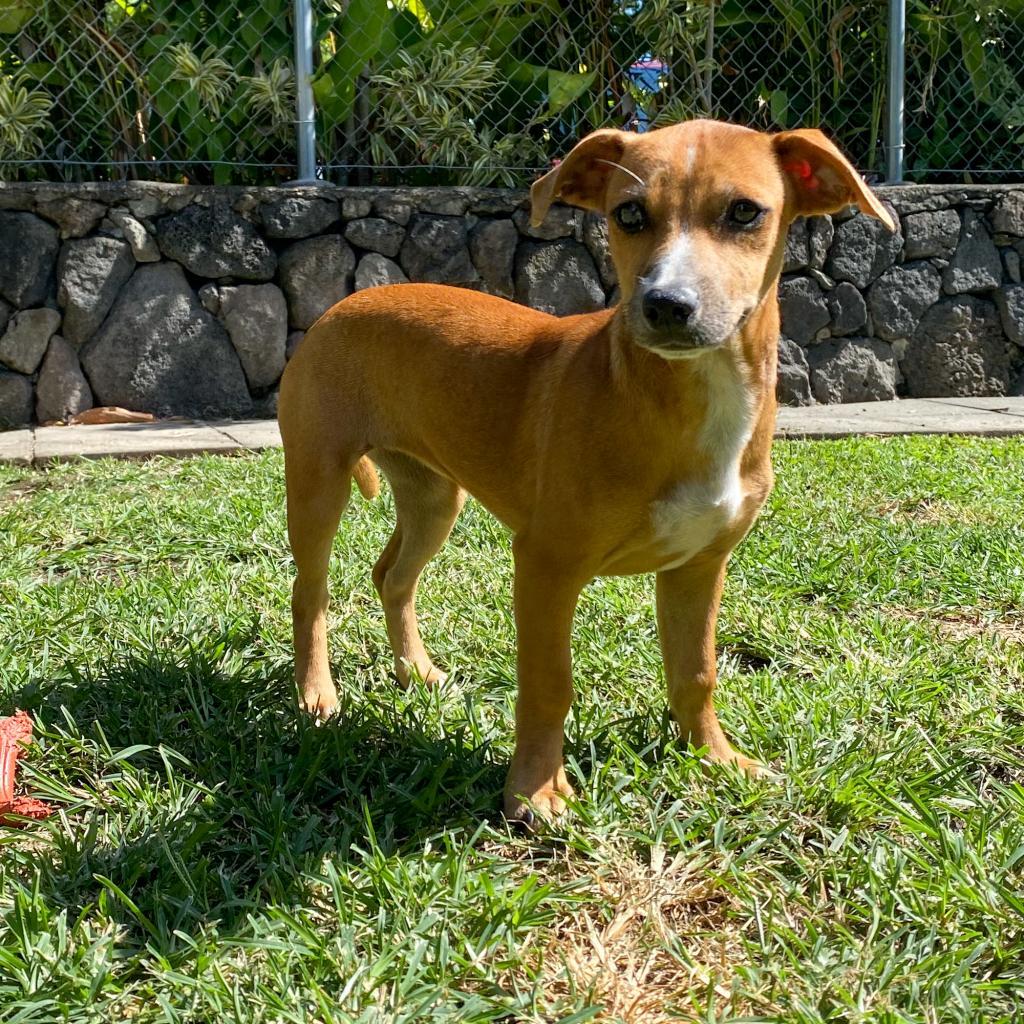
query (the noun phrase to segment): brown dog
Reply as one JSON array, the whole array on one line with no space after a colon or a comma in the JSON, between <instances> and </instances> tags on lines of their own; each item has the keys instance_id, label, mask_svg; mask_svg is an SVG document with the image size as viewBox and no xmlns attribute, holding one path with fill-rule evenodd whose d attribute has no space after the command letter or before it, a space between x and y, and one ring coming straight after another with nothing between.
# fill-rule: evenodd
<instances>
[{"instance_id":1,"label":"brown dog","mask_svg":"<svg viewBox=\"0 0 1024 1024\"><path fill-rule=\"evenodd\" d=\"M698 120L640 135L605 129L592 134L531 188L533 222L539 224L555 199L606 214L622 298L616 309L561 319L483 294L437 285L404 285L363 290L333 307L311 329L284 374L278 409L286 463L289 536L298 572L292 595L297 684L305 708L325 716L337 707L326 644L327 572L332 542L354 478L367 497L377 493L376 462L393 488L398 524L373 570L401 684L416 675L429 684L444 679L422 646L414 604L420 572L446 539L469 491L513 532L519 685L515 751L505 787L505 814L525 821L561 810L571 791L562 765L563 723L572 699L570 628L579 593L595 575L657 573L657 617L671 707L684 737L713 761L759 767L732 748L719 725L712 699L716 678L714 630L726 563L732 549L750 528L773 483L770 454L776 406L777 289L788 225L798 216L835 212L852 203L894 229L891 217L836 148L816 129L770 135L723 123Z\"/></svg>"}]
</instances>

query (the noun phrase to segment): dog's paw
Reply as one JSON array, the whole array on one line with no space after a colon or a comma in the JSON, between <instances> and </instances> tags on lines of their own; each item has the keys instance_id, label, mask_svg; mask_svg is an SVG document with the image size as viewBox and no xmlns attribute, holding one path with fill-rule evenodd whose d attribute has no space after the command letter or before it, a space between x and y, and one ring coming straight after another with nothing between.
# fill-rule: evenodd
<instances>
[{"instance_id":1,"label":"dog's paw","mask_svg":"<svg viewBox=\"0 0 1024 1024\"><path fill-rule=\"evenodd\" d=\"M705 730L683 730L683 739L698 756L705 766L716 765L731 766L752 777L772 774L770 769L757 759L746 756L733 746L715 721L713 728Z\"/></svg>"},{"instance_id":2,"label":"dog's paw","mask_svg":"<svg viewBox=\"0 0 1024 1024\"><path fill-rule=\"evenodd\" d=\"M333 686L329 690L323 689L318 689L302 695L300 705L301 710L310 716L316 724L323 724L338 713L340 706L337 692Z\"/></svg>"},{"instance_id":3,"label":"dog's paw","mask_svg":"<svg viewBox=\"0 0 1024 1024\"><path fill-rule=\"evenodd\" d=\"M785 780L785 775L766 764L756 759L746 757L742 757L737 765L749 778L767 782L781 782Z\"/></svg>"},{"instance_id":4,"label":"dog's paw","mask_svg":"<svg viewBox=\"0 0 1024 1024\"><path fill-rule=\"evenodd\" d=\"M754 758L749 757L733 750L731 756L719 762L731 765L751 777L759 777L763 775L770 774L769 769L760 761Z\"/></svg>"},{"instance_id":5,"label":"dog's paw","mask_svg":"<svg viewBox=\"0 0 1024 1024\"><path fill-rule=\"evenodd\" d=\"M505 787L504 814L509 822L531 832L536 832L542 823L551 821L565 812L569 800L575 795L565 776L564 769L560 768L554 778L535 788L516 784L511 775Z\"/></svg>"},{"instance_id":6,"label":"dog's paw","mask_svg":"<svg viewBox=\"0 0 1024 1024\"><path fill-rule=\"evenodd\" d=\"M431 662L424 665L415 665L404 659L396 663L395 672L401 689L408 689L414 682L419 681L429 689L443 686L448 680L448 674L438 668Z\"/></svg>"},{"instance_id":7,"label":"dog's paw","mask_svg":"<svg viewBox=\"0 0 1024 1024\"><path fill-rule=\"evenodd\" d=\"M744 774L749 778L767 781L779 781L783 777L769 766L757 759L742 754L730 745L726 754L713 755L707 750L702 759L706 765L716 764L736 769Z\"/></svg>"},{"instance_id":8,"label":"dog's paw","mask_svg":"<svg viewBox=\"0 0 1024 1024\"><path fill-rule=\"evenodd\" d=\"M440 687L447 683L449 677L447 673L441 670L432 664L427 673L423 678L423 684L428 688Z\"/></svg>"}]
</instances>

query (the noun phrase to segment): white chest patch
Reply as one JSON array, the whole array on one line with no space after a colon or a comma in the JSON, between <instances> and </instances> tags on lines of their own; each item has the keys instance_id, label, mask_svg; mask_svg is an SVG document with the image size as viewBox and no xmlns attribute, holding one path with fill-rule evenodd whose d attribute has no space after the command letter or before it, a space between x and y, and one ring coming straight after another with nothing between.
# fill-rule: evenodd
<instances>
[{"instance_id":1,"label":"white chest patch","mask_svg":"<svg viewBox=\"0 0 1024 1024\"><path fill-rule=\"evenodd\" d=\"M666 560L661 569L674 568L685 563L706 547L735 520L741 510L744 494L740 476L740 458L753 429L753 405L748 386L739 369L725 358L709 355L697 361L707 383L708 412L697 441L710 461L709 471L699 480L680 484L666 497L651 504L651 523L657 546Z\"/></svg>"}]
</instances>

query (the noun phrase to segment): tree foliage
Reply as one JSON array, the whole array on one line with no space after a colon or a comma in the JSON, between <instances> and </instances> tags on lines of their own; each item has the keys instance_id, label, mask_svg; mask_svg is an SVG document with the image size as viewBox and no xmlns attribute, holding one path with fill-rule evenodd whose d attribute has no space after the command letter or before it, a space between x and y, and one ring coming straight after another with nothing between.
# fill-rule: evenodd
<instances>
[{"instance_id":1,"label":"tree foliage","mask_svg":"<svg viewBox=\"0 0 1024 1024\"><path fill-rule=\"evenodd\" d=\"M713 116L768 129L817 124L832 132L863 169L881 167L886 93L887 3L883 0L321 0L316 6L316 96L320 159L329 177L358 181L519 183L597 126L642 128L696 116ZM294 176L294 97L292 4L286 0L234 5L202 0L0 0L0 161L7 174L92 177L138 176L201 181L271 182ZM909 0L907 43L907 153L911 172L923 177L987 168L1011 175L1024 167L1024 0Z\"/></svg>"}]
</instances>

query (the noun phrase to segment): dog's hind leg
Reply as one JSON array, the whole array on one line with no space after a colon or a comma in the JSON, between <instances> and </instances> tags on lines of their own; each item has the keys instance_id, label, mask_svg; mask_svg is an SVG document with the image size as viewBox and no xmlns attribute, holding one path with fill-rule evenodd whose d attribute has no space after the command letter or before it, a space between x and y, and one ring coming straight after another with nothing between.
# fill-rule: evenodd
<instances>
[{"instance_id":1,"label":"dog's hind leg","mask_svg":"<svg viewBox=\"0 0 1024 1024\"><path fill-rule=\"evenodd\" d=\"M322 454L300 449L286 449L285 460L289 538L297 570L292 599L296 680L302 707L319 718L326 718L335 711L338 701L337 691L330 675L326 630L328 599L327 577L331 548L341 515L349 499L355 457L347 464L325 459Z\"/></svg>"},{"instance_id":2,"label":"dog's hind leg","mask_svg":"<svg viewBox=\"0 0 1024 1024\"><path fill-rule=\"evenodd\" d=\"M419 632L415 606L416 591L422 570L447 539L464 502L465 492L456 484L411 457L393 452L375 452L375 459L390 481L395 501L397 520L395 530L374 568L373 579L383 605L388 632L395 659L395 671L401 686L407 686L415 673L428 685L444 682L445 674L435 667L424 647Z\"/></svg>"}]
</instances>

